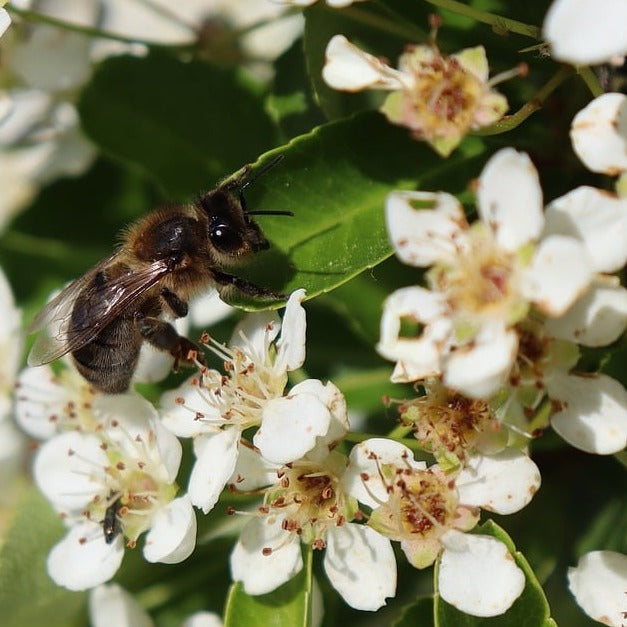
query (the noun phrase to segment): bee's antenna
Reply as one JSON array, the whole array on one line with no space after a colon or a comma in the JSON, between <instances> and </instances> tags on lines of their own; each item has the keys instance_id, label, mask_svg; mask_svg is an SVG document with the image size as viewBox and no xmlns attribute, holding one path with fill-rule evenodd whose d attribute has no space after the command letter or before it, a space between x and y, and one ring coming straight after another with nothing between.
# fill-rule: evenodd
<instances>
[{"instance_id":1,"label":"bee's antenna","mask_svg":"<svg viewBox=\"0 0 627 627\"><path fill-rule=\"evenodd\" d=\"M243 183L239 188L241 194L249 185L250 185L256 181L259 178L264 175L270 170L276 166L279 162L283 160L284 156L283 154L278 155L250 178Z\"/></svg>"},{"instance_id":2,"label":"bee's antenna","mask_svg":"<svg viewBox=\"0 0 627 627\"><path fill-rule=\"evenodd\" d=\"M243 193L246 188L277 165L284 157L284 155L279 154L250 178L237 187L238 196L242 207L247 214L248 215L279 215L294 216L293 212L289 211L261 210L251 211L247 211L244 195Z\"/></svg>"},{"instance_id":3,"label":"bee's antenna","mask_svg":"<svg viewBox=\"0 0 627 627\"><path fill-rule=\"evenodd\" d=\"M294 216L294 213L292 211L274 210L258 210L254 211L247 211L247 215L277 215Z\"/></svg>"}]
</instances>

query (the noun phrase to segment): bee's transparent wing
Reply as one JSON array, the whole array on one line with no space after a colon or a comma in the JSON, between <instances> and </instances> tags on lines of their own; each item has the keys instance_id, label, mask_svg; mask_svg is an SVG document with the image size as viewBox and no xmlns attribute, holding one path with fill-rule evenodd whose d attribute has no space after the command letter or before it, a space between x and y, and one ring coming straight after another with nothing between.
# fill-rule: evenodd
<instances>
[{"instance_id":1,"label":"bee's transparent wing","mask_svg":"<svg viewBox=\"0 0 627 627\"><path fill-rule=\"evenodd\" d=\"M140 296L170 271L167 261L159 260L140 270L128 272L110 281L96 282L95 278L98 273L115 263L119 253L115 254L102 261L84 275L67 286L63 291L47 304L35 319L29 329L30 332L40 331L28 356L28 366L36 366L48 363L70 352L78 349L94 339L102 329L113 321ZM90 304L89 319L84 326L70 325L74 305L79 294Z\"/></svg>"}]
</instances>

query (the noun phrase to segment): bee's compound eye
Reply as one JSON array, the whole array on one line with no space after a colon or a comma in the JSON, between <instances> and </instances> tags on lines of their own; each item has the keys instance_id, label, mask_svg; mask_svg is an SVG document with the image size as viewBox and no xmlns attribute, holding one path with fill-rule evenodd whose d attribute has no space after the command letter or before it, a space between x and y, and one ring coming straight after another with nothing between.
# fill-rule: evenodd
<instances>
[{"instance_id":1,"label":"bee's compound eye","mask_svg":"<svg viewBox=\"0 0 627 627\"><path fill-rule=\"evenodd\" d=\"M242 239L238 232L229 225L222 222L216 222L210 226L209 235L212 244L220 251L226 253L232 253L238 251L242 246Z\"/></svg>"}]
</instances>

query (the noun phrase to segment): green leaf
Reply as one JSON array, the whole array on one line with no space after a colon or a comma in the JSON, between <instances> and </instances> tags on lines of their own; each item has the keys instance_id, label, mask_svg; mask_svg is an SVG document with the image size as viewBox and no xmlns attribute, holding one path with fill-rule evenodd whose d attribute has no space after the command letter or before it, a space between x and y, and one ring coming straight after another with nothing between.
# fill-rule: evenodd
<instances>
[{"instance_id":1,"label":"green leaf","mask_svg":"<svg viewBox=\"0 0 627 627\"><path fill-rule=\"evenodd\" d=\"M311 624L312 598L312 551L308 548L305 552L305 563L301 572L292 579L272 592L257 596L252 596L245 593L241 583L236 583L231 586L224 614L224 627L307 627Z\"/></svg>"},{"instance_id":2,"label":"green leaf","mask_svg":"<svg viewBox=\"0 0 627 627\"><path fill-rule=\"evenodd\" d=\"M506 613L499 616L487 618L471 616L460 611L446 602L436 593L434 606L435 614L435 626L440 627L475 627L479 626L502 627L519 627L523 625L538 627L552 627L556 624L550 616L550 609L542 587L524 556L517 551L511 539L504 530L492 521L488 520L482 525L475 528L472 533L491 536L504 543L518 566L524 573L526 580L525 587L521 595ZM434 586L437 593L438 569L437 565L434 571Z\"/></svg>"},{"instance_id":3,"label":"green leaf","mask_svg":"<svg viewBox=\"0 0 627 627\"><path fill-rule=\"evenodd\" d=\"M70 592L58 586L49 578L46 568L46 557L53 543L60 539L63 532L63 524L34 486L27 491L7 532L0 553L0 624L4 627L22 627L26 625L45 625L49 627L65 627L83 623L84 617L82 610L85 600L85 593Z\"/></svg>"},{"instance_id":4,"label":"green leaf","mask_svg":"<svg viewBox=\"0 0 627 627\"><path fill-rule=\"evenodd\" d=\"M474 142L468 144L453 157L444 161L424 144L411 139L406 130L391 126L377 112L366 112L347 119L322 126L264 157L260 166L278 153L284 155L285 160L247 190L248 207L255 210L291 210L294 217L260 217L259 222L272 243L271 250L256 255L252 264L243 274L255 283L286 293L301 287L307 289L308 298L327 291L344 283L364 270L378 264L392 254L386 232L383 209L386 195L395 189L419 188L428 189L441 177L448 175L449 189L456 186L463 190L468 181L462 177L469 162L473 163L473 170L480 170L475 159L483 150L482 144ZM237 294L228 295L229 301L241 306L258 307Z\"/></svg>"},{"instance_id":5,"label":"green leaf","mask_svg":"<svg viewBox=\"0 0 627 627\"><path fill-rule=\"evenodd\" d=\"M82 95L79 106L83 126L90 137L106 151L119 158L133 162L146 171L165 189L171 200L183 200L196 193L213 187L218 179L239 168L276 144L275 128L263 107L263 99L259 89L233 71L220 69L199 61L186 62L164 54L153 54L142 58L126 56L110 58L100 65Z\"/></svg>"},{"instance_id":6,"label":"green leaf","mask_svg":"<svg viewBox=\"0 0 627 627\"><path fill-rule=\"evenodd\" d=\"M274 64L276 73L272 88L267 100L267 108L283 132L287 139L306 132L325 121L323 115L313 101L306 70L302 39L298 39Z\"/></svg>"}]
</instances>

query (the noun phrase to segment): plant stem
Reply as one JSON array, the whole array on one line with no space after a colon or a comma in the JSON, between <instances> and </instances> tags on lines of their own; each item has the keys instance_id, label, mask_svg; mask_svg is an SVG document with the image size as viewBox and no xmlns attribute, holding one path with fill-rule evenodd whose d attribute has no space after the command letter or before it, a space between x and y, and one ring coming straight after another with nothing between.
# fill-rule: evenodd
<instances>
[{"instance_id":1,"label":"plant stem","mask_svg":"<svg viewBox=\"0 0 627 627\"><path fill-rule=\"evenodd\" d=\"M596 75L590 67L586 66L582 66L577 68L577 72L584 82L594 97L597 97L604 93L604 91L600 84L598 79Z\"/></svg>"},{"instance_id":2,"label":"plant stem","mask_svg":"<svg viewBox=\"0 0 627 627\"><path fill-rule=\"evenodd\" d=\"M503 35L512 32L533 38L537 40L541 39L541 28L514 20L495 15L488 12L476 9L456 0L426 0L426 2L439 7L471 18L477 21L491 25L495 33Z\"/></svg>"},{"instance_id":3,"label":"plant stem","mask_svg":"<svg viewBox=\"0 0 627 627\"><path fill-rule=\"evenodd\" d=\"M562 66L536 94L532 99L512 115L505 116L493 125L474 131L470 134L478 136L486 136L504 133L513 130L525 120L533 113L541 108L543 103L547 98L560 84L574 73L574 69L570 66Z\"/></svg>"},{"instance_id":4,"label":"plant stem","mask_svg":"<svg viewBox=\"0 0 627 627\"><path fill-rule=\"evenodd\" d=\"M357 22L375 27L379 30L395 35L410 42L423 41L426 37L426 32L415 25L408 22L400 16L394 16L394 19L388 19L381 15L376 14L370 11L353 6L348 6L342 10L342 14ZM328 11L336 10L327 7Z\"/></svg>"},{"instance_id":5,"label":"plant stem","mask_svg":"<svg viewBox=\"0 0 627 627\"><path fill-rule=\"evenodd\" d=\"M102 30L94 27L76 24L34 11L19 8L12 4L7 4L5 7L10 13L18 16L29 22L44 24L72 32L78 33L90 37L101 38L131 44L142 44L152 48L159 48L184 51L193 49L196 46L194 42L179 44L168 44L143 40L137 37L126 36Z\"/></svg>"}]
</instances>

